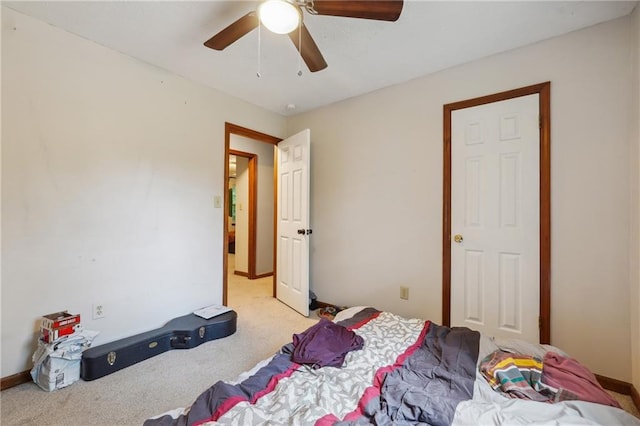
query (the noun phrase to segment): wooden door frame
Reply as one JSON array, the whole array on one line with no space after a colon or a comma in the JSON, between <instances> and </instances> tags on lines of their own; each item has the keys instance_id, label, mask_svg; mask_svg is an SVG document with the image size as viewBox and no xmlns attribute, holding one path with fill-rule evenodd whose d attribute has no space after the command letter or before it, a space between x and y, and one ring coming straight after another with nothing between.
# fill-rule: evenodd
<instances>
[{"instance_id":1,"label":"wooden door frame","mask_svg":"<svg viewBox=\"0 0 640 426\"><path fill-rule=\"evenodd\" d=\"M442 244L443 250L443 291L442 300L443 324L450 327L451 315L451 133L451 124L453 111L534 94L539 94L540 139L539 154L540 158L539 171L540 186L539 190L540 226L540 302L539 327L540 343L550 344L550 310L551 246L550 193L550 130L551 126L550 107L550 81L534 85L490 95L444 105L443 136L444 147L443 162L443 236Z\"/></svg>"},{"instance_id":2,"label":"wooden door frame","mask_svg":"<svg viewBox=\"0 0 640 426\"><path fill-rule=\"evenodd\" d=\"M248 159L248 200L247 204L248 214L248 219L247 223L248 227L247 238L248 236L247 253L248 257L247 262L247 272L242 272L234 271L234 274L247 277L251 279L257 278L256 273L256 263L257 253L256 248L257 208L256 204L257 198L257 176L256 178L258 156L256 154L230 149L229 156L233 155ZM230 210L227 206L227 212Z\"/></svg>"},{"instance_id":3,"label":"wooden door frame","mask_svg":"<svg viewBox=\"0 0 640 426\"><path fill-rule=\"evenodd\" d=\"M224 167L224 183L226 187L224 193L223 236L223 268L222 272L223 292L223 304L227 306L228 290L228 279L227 275L228 263L228 214L230 201L228 193L229 167L230 144L231 134L246 137L256 141L270 144L276 146L282 139L244 127L227 122L225 122L225 144ZM274 250L273 296L275 297L276 270L275 269L277 252ZM277 188L277 184L274 180L274 212L276 208ZM255 234L254 236L254 266L255 264ZM257 222L257 216L254 210L254 216L253 220ZM274 230L276 226L275 213L274 215ZM276 233L274 232L274 248L275 246L275 237ZM257 196L257 187L254 196ZM251 209L250 211L250 222L251 220Z\"/></svg>"}]
</instances>

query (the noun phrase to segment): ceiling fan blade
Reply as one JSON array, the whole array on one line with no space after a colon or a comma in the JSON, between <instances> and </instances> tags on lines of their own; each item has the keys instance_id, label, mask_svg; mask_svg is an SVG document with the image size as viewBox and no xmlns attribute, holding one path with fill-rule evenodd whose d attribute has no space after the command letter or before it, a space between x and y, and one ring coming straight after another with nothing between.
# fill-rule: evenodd
<instances>
[{"instance_id":1,"label":"ceiling fan blade","mask_svg":"<svg viewBox=\"0 0 640 426\"><path fill-rule=\"evenodd\" d=\"M319 49L305 25L302 23L301 27L289 33L289 36L300 53L304 61L311 72L316 72L326 68L327 64L323 57ZM299 45L301 40L302 47ZM300 28L301 30L301 38L300 35Z\"/></svg>"},{"instance_id":2,"label":"ceiling fan blade","mask_svg":"<svg viewBox=\"0 0 640 426\"><path fill-rule=\"evenodd\" d=\"M399 17L403 8L403 0L314 0L312 4L314 9L318 15L327 15L366 19L389 21L396 21Z\"/></svg>"},{"instance_id":3,"label":"ceiling fan blade","mask_svg":"<svg viewBox=\"0 0 640 426\"><path fill-rule=\"evenodd\" d=\"M204 43L205 46L216 50L222 50L224 49L257 27L259 23L257 14L252 11L237 20L222 30Z\"/></svg>"}]
</instances>

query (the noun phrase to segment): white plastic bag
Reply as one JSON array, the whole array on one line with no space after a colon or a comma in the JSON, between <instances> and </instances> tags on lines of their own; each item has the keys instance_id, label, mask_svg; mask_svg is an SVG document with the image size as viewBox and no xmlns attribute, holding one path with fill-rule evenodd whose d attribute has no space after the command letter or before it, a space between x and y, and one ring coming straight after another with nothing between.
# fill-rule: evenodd
<instances>
[{"instance_id":1,"label":"white plastic bag","mask_svg":"<svg viewBox=\"0 0 640 426\"><path fill-rule=\"evenodd\" d=\"M99 332L79 328L79 330L70 335L64 336L49 344L45 343L41 340L38 340L38 347L32 358L34 365L31 371L32 378L37 385L44 390L51 391L68 386L80 379L80 364L83 350L89 347Z\"/></svg>"}]
</instances>

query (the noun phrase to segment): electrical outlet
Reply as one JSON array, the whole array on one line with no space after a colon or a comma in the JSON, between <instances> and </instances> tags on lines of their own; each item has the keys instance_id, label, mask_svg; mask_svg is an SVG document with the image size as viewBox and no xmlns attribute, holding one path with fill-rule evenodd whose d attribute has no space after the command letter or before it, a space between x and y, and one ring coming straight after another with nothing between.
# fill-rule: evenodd
<instances>
[{"instance_id":1,"label":"electrical outlet","mask_svg":"<svg viewBox=\"0 0 640 426\"><path fill-rule=\"evenodd\" d=\"M404 300L408 300L409 298L409 288L404 286L401 286L400 289L400 298Z\"/></svg>"},{"instance_id":2,"label":"electrical outlet","mask_svg":"<svg viewBox=\"0 0 640 426\"><path fill-rule=\"evenodd\" d=\"M104 318L105 316L105 312L104 305L102 304L93 304L92 307L92 317L94 320Z\"/></svg>"},{"instance_id":3,"label":"electrical outlet","mask_svg":"<svg viewBox=\"0 0 640 426\"><path fill-rule=\"evenodd\" d=\"M221 208L222 204L222 200L221 196L215 196L214 199L214 208Z\"/></svg>"}]
</instances>

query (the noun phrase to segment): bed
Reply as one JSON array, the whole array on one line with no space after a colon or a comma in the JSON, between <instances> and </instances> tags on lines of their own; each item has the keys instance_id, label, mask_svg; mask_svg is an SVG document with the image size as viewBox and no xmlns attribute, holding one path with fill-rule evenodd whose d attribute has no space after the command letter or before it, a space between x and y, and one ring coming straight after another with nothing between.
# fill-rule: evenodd
<instances>
[{"instance_id":1,"label":"bed","mask_svg":"<svg viewBox=\"0 0 640 426\"><path fill-rule=\"evenodd\" d=\"M429 321L404 318L389 312L382 312L370 307L355 307L338 313L333 322L323 319L304 333L293 336L293 341L270 358L263 361L231 382L218 382L201 394L190 407L171 411L145 421L145 426L230 424L241 425L274 424L309 425L397 425L422 424L445 425L510 424L559 424L640 425L640 420L618 408L605 404L572 399L542 402L519 397L491 385L486 377L488 360L498 353L512 353L539 360L551 354L566 356L560 349L546 345L537 345L515 340L496 340L465 328L448 328ZM593 389L595 394L603 390ZM534 369L526 368L527 374Z\"/></svg>"}]
</instances>

